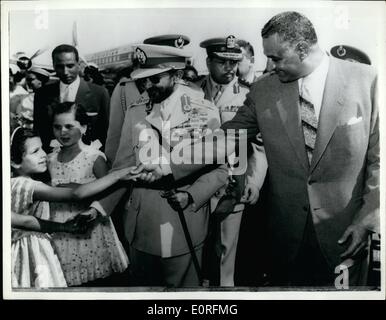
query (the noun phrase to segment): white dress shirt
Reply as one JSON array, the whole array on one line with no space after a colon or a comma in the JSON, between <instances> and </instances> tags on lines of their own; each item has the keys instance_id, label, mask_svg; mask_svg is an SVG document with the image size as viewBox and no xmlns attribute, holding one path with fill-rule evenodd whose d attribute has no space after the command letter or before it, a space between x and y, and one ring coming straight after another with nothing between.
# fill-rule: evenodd
<instances>
[{"instance_id":1,"label":"white dress shirt","mask_svg":"<svg viewBox=\"0 0 386 320\"><path fill-rule=\"evenodd\" d=\"M320 111L322 103L323 96L325 85L326 80L329 67L329 58L326 53L323 53L323 57L321 62L317 68L311 73L305 77L298 80L299 90L300 95L307 100L313 104L315 110L315 114L318 120L319 120ZM304 85L307 89L308 93L306 98L302 93L303 87Z\"/></svg>"},{"instance_id":2,"label":"white dress shirt","mask_svg":"<svg viewBox=\"0 0 386 320\"><path fill-rule=\"evenodd\" d=\"M78 76L72 83L68 85L63 83L64 82L60 81L60 102L64 102L69 101L74 102L79 88L80 82L80 77ZM67 92L68 90L68 94Z\"/></svg>"}]
</instances>

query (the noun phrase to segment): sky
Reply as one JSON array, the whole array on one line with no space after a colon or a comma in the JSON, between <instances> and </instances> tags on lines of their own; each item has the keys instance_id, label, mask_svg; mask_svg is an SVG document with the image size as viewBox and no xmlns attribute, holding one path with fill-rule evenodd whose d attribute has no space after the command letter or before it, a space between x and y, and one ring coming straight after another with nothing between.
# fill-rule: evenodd
<instances>
[{"instance_id":1,"label":"sky","mask_svg":"<svg viewBox=\"0 0 386 320\"><path fill-rule=\"evenodd\" d=\"M29 56L39 49L48 48L45 53L36 58L35 63L51 64L50 52L57 45L72 42L72 30L74 21L77 22L78 49L83 55L128 44L140 43L147 37L170 33L184 34L190 37L191 43L186 47L193 55L195 67L200 71L205 71L205 50L198 46L201 41L213 37L233 35L251 42L255 49L255 70L264 70L266 59L263 54L260 32L265 23L275 14L283 11L294 10L303 13L314 23L319 39L320 44L326 51L336 44L345 44L359 48L367 53L376 67L384 57L385 33L385 8L383 2L346 2L312 1L303 2L287 1L282 2L240 1L236 5L234 1L216 1L144 2L131 1L119 2L94 1L73 2L55 1L48 2L29 2L19 6L17 1L12 1L12 8L9 15L9 51L11 55L18 51L25 51Z\"/></svg>"}]
</instances>

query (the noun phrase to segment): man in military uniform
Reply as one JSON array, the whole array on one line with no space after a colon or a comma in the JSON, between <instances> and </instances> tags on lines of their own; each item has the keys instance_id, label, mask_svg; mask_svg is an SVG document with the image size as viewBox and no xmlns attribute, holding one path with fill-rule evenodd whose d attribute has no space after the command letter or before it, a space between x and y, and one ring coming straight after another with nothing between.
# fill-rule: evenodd
<instances>
[{"instance_id":1,"label":"man in military uniform","mask_svg":"<svg viewBox=\"0 0 386 320\"><path fill-rule=\"evenodd\" d=\"M240 83L236 74L238 63L242 58L242 52L237 44L237 40L233 35L226 38L214 38L203 41L200 46L206 49L207 53L206 63L210 74L204 78L200 84L206 99L211 100L217 107L220 113L221 123L231 120L242 105L250 88ZM236 176L236 188L240 188L242 195L241 201L233 207L232 214L229 214L221 223L221 243L223 249L220 262L220 279L219 284L222 286L234 286L234 273L236 253L241 218L245 203L255 204L258 198L260 189L264 181L267 167L264 149L260 140L260 145L256 144L252 146L253 151L248 160L248 168L244 183L244 177ZM221 196L220 191L217 196L212 199L212 207L215 207Z\"/></svg>"},{"instance_id":2,"label":"man in military uniform","mask_svg":"<svg viewBox=\"0 0 386 320\"><path fill-rule=\"evenodd\" d=\"M173 183L168 179L152 184L143 182L133 183L128 201L125 206L124 219L125 236L130 245L129 253L133 274L133 280L136 285L155 286L200 286L199 274L195 269L192 262L193 255L189 248L177 210L182 210L193 246L195 255L200 263L203 243L206 237L209 217L209 198L227 181L227 167L223 166L199 175L195 175L177 184ZM185 60L189 55L183 50L165 45L164 46L143 44L138 46L136 51L140 64L140 68L132 72L131 77L134 81L143 80L148 92L147 98L131 105L124 117L119 145L115 156L112 170L129 165L138 164L146 160L142 157L148 154L146 149L169 151L178 144L182 138L187 138L187 142L205 135L207 131L213 130L221 126L217 108L208 101L204 100L204 95L201 91L191 88L180 80L185 66ZM118 190L105 198L93 203L90 210L84 214L93 215L97 212L102 215L109 215L125 191ZM174 196L165 197L172 188ZM158 156L156 152L149 155Z\"/></svg>"},{"instance_id":3,"label":"man in military uniform","mask_svg":"<svg viewBox=\"0 0 386 320\"><path fill-rule=\"evenodd\" d=\"M134 80L129 77L123 77L116 86L111 97L109 126L107 136L105 151L106 156L111 165L114 162L115 156L119 146L122 132L124 132L123 127L126 111L134 107L138 107L140 108L134 108L140 110L139 114L134 114L139 117L137 121L144 119L144 118L149 110L149 98L146 90L149 83L146 82L146 78L143 78ZM181 35L168 34L155 37L148 38L143 41L144 44L162 45L174 47L182 49L184 46L189 44L190 40L187 36Z\"/></svg>"}]
</instances>

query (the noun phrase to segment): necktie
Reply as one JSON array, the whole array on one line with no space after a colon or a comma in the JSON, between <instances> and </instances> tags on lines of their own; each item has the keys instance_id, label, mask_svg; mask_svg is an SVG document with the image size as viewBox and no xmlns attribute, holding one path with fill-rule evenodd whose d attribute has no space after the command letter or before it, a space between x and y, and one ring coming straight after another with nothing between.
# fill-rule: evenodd
<instances>
[{"instance_id":1,"label":"necktie","mask_svg":"<svg viewBox=\"0 0 386 320\"><path fill-rule=\"evenodd\" d=\"M307 89L303 83L300 94L300 112L303 131L305 141L305 145L309 162L311 165L312 155L314 150L317 132L318 122L315 112L314 105L310 101L309 94Z\"/></svg>"},{"instance_id":2,"label":"necktie","mask_svg":"<svg viewBox=\"0 0 386 320\"><path fill-rule=\"evenodd\" d=\"M217 90L214 96L213 100L214 104L218 104L217 103L221 97L221 96L223 92L223 87L221 85L217 85L216 88Z\"/></svg>"},{"instance_id":3,"label":"necktie","mask_svg":"<svg viewBox=\"0 0 386 320\"><path fill-rule=\"evenodd\" d=\"M69 85L67 85L64 90L63 93L62 97L62 101L60 102L68 102L69 100Z\"/></svg>"}]
</instances>

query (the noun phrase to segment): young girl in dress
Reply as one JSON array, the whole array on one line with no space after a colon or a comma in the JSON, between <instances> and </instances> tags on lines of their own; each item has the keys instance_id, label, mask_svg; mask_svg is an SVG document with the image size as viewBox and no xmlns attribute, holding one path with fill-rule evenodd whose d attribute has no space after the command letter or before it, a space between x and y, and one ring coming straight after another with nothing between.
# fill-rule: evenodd
<instances>
[{"instance_id":1,"label":"young girl in dress","mask_svg":"<svg viewBox=\"0 0 386 320\"><path fill-rule=\"evenodd\" d=\"M115 273L123 272L128 266L128 258L118 237L110 217L99 217L93 220L93 226L86 235L76 235L65 233L57 233L52 237L63 269L68 286L76 286L91 281L107 277ZM87 183L105 175L108 170L105 155L96 148L83 144L81 137L86 133L88 118L82 106L71 102L66 102L56 105L53 109L53 132L56 139L60 144L49 156L48 166L53 186ZM56 222L63 222L78 215L88 209L90 202L86 201L81 203L51 203L52 220Z\"/></svg>"},{"instance_id":2,"label":"young girl in dress","mask_svg":"<svg viewBox=\"0 0 386 320\"><path fill-rule=\"evenodd\" d=\"M49 205L47 201L71 201L80 200L98 193L104 190L128 174L131 168L127 168L110 174L89 184L82 185L74 189L68 188L54 188L32 178L32 177L47 170L46 154L43 150L40 138L29 129L19 127L14 132L11 138L11 162L13 174L11 181L11 209L12 243L11 248L12 288L30 288L63 287L67 286L61 266L53 247L48 233L58 232L81 233L87 231L87 225L81 219L64 221L59 223L50 221Z\"/></svg>"}]
</instances>

